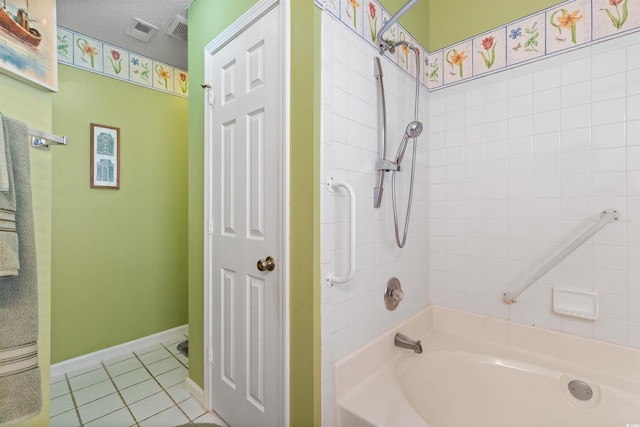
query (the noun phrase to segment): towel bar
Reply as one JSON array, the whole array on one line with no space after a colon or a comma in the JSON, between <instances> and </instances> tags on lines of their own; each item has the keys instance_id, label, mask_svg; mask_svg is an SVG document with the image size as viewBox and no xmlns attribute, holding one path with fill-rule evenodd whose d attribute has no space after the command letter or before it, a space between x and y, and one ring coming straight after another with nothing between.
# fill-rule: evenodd
<instances>
[{"instance_id":1,"label":"towel bar","mask_svg":"<svg viewBox=\"0 0 640 427\"><path fill-rule=\"evenodd\" d=\"M517 302L516 298L534 283L557 265L595 234L609 223L619 219L619 214L617 210L613 209L604 209L600 215L601 219L573 242L560 252L522 283L513 291L503 293L502 301L509 305Z\"/></svg>"},{"instance_id":2,"label":"towel bar","mask_svg":"<svg viewBox=\"0 0 640 427\"><path fill-rule=\"evenodd\" d=\"M38 148L49 149L50 144L63 145L68 145L69 143L68 138L64 136L60 136L38 130L32 129L30 128L28 132L31 140L31 147Z\"/></svg>"}]
</instances>

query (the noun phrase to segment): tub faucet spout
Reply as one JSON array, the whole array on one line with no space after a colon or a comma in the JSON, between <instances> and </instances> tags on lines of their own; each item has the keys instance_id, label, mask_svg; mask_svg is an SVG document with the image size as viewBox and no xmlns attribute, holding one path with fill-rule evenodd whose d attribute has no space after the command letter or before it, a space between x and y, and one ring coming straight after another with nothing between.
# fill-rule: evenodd
<instances>
[{"instance_id":1,"label":"tub faucet spout","mask_svg":"<svg viewBox=\"0 0 640 427\"><path fill-rule=\"evenodd\" d=\"M419 354L423 353L422 352L421 340L414 340L401 333L396 333L394 340L394 345L398 347L409 349L413 350L415 353Z\"/></svg>"}]
</instances>

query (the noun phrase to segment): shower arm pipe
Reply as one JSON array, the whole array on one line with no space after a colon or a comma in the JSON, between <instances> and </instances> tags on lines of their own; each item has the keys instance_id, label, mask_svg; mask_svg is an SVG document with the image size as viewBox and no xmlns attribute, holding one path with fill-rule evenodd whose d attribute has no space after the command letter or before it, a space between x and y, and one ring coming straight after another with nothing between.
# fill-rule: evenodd
<instances>
[{"instance_id":1,"label":"shower arm pipe","mask_svg":"<svg viewBox=\"0 0 640 427\"><path fill-rule=\"evenodd\" d=\"M599 231L609 223L619 220L619 214L617 210L611 209L606 209L601 212L599 221L587 230L573 242L560 252L512 291L503 293L502 301L509 304L515 303L518 296L557 265Z\"/></svg>"},{"instance_id":2,"label":"shower arm pipe","mask_svg":"<svg viewBox=\"0 0 640 427\"><path fill-rule=\"evenodd\" d=\"M383 35L389 30L389 28L395 24L401 16L405 14L410 8L416 4L418 0L409 0L400 10L393 15L379 31L377 34L377 38L379 46L379 50L380 54L384 54L385 51L391 49L392 47L387 41L383 39Z\"/></svg>"},{"instance_id":3,"label":"shower arm pipe","mask_svg":"<svg viewBox=\"0 0 640 427\"><path fill-rule=\"evenodd\" d=\"M328 286L332 286L336 284L344 283L349 281L354 277L356 269L356 201L354 189L347 183L335 180L332 178L327 184L327 188L330 192L334 192L338 188L342 188L347 192L349 199L349 267L347 273L342 276L337 276L333 274L328 275L326 282Z\"/></svg>"}]
</instances>

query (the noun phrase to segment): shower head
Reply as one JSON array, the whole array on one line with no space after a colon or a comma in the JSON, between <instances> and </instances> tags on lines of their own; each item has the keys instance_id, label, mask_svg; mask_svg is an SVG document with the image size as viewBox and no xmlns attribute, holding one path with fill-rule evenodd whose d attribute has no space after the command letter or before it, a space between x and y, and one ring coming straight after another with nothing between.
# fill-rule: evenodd
<instances>
[{"instance_id":1,"label":"shower head","mask_svg":"<svg viewBox=\"0 0 640 427\"><path fill-rule=\"evenodd\" d=\"M408 138L417 138L422 133L423 129L423 124L419 121L413 121L408 124L408 125L406 129L405 134Z\"/></svg>"},{"instance_id":2,"label":"shower head","mask_svg":"<svg viewBox=\"0 0 640 427\"><path fill-rule=\"evenodd\" d=\"M403 159L409 139L413 138L417 138L422 133L423 127L422 123L419 121L411 121L408 125L405 131L405 135L404 135L399 147L397 154L395 164L400 165Z\"/></svg>"},{"instance_id":3,"label":"shower head","mask_svg":"<svg viewBox=\"0 0 640 427\"><path fill-rule=\"evenodd\" d=\"M377 34L377 41L381 55L386 50L392 48L388 41L383 39L384 33L389 30L389 28L395 24L401 16L405 14L410 8L416 4L418 0L409 0L403 7L384 24Z\"/></svg>"}]
</instances>

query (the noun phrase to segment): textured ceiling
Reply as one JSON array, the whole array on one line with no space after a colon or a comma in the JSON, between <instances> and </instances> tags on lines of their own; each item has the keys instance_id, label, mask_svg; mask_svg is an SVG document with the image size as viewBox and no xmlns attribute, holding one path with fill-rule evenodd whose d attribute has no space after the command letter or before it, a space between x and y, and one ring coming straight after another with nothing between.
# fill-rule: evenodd
<instances>
[{"instance_id":1,"label":"textured ceiling","mask_svg":"<svg viewBox=\"0 0 640 427\"><path fill-rule=\"evenodd\" d=\"M187 9L193 0L57 0L57 24L74 31L150 58L182 69L187 70L187 43L164 33L177 15L187 18ZM147 42L142 42L125 34L135 17L157 27L159 31Z\"/></svg>"}]
</instances>

